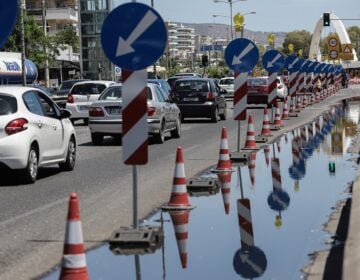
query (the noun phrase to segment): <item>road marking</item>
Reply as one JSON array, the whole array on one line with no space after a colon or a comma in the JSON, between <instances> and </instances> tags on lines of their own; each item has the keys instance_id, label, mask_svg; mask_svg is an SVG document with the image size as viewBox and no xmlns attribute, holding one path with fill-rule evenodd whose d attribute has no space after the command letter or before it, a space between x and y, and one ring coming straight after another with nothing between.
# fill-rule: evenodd
<instances>
[{"instance_id":1,"label":"road marking","mask_svg":"<svg viewBox=\"0 0 360 280\"><path fill-rule=\"evenodd\" d=\"M129 37L125 41L120 35L118 42L117 50L116 55L117 57L131 53L135 51L131 45L155 22L158 18L155 13L153 13L150 9L141 20L136 27L132 32Z\"/></svg>"}]
</instances>

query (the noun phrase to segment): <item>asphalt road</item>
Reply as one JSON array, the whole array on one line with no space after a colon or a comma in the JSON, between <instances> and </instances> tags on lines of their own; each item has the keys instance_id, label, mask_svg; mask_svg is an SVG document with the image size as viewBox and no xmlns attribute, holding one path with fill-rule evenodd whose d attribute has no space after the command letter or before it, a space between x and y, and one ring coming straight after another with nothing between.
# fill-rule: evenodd
<instances>
[{"instance_id":1,"label":"asphalt road","mask_svg":"<svg viewBox=\"0 0 360 280\"><path fill-rule=\"evenodd\" d=\"M122 146L114 141L107 141L101 146L95 146L91 144L88 128L78 123L76 127L77 135L77 162L74 172L60 172L56 166L41 170L38 181L32 185L21 185L16 173L10 177L0 174L0 279L30 279L35 278L49 270L60 262L62 254L69 194L74 191L78 193L86 248L97 246L108 239L113 231L120 226L130 226L132 222L132 166L123 165L121 154ZM229 107L228 120L214 124L209 121L187 121L182 124L182 137L178 139L167 138L164 144L149 144L149 163L138 168L139 204L139 218L144 217L155 208L168 201L171 191L175 162L176 146L183 146L186 178L190 178L210 166L217 164L222 126L228 127L229 150L236 150L238 123L232 119L232 111ZM285 122L285 128L274 133L272 140L284 132L311 120L323 111L328 109L328 105L349 96L358 94L359 90L344 90L322 102L306 109L298 117ZM255 130L258 134L261 129L263 117L263 109L248 110L253 115ZM241 121L241 147L243 147L247 129L247 122Z\"/></svg>"}]
</instances>

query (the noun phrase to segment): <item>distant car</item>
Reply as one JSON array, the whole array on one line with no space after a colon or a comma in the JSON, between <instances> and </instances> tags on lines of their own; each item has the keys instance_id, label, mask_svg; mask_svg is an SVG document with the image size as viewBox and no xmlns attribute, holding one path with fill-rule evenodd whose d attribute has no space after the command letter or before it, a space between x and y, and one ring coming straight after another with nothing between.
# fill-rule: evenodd
<instances>
[{"instance_id":1,"label":"distant car","mask_svg":"<svg viewBox=\"0 0 360 280\"><path fill-rule=\"evenodd\" d=\"M65 108L66 104L67 96L59 96L55 90L38 84L32 84L27 86L37 88L39 89L46 93L48 96L52 98L52 99L59 107L64 108Z\"/></svg>"},{"instance_id":2,"label":"distant car","mask_svg":"<svg viewBox=\"0 0 360 280\"><path fill-rule=\"evenodd\" d=\"M263 76L261 77L249 77L247 81L248 90L247 99L247 104L268 104L268 98L270 91L270 87L268 81L268 77Z\"/></svg>"},{"instance_id":3,"label":"distant car","mask_svg":"<svg viewBox=\"0 0 360 280\"><path fill-rule=\"evenodd\" d=\"M121 84L115 84L108 87L101 95L99 99L91 104L89 111L89 127L93 144L100 145L103 141L104 136L121 137L122 129L122 88ZM172 138L180 138L181 134L181 118L180 111L177 105L169 101L169 97L159 86L153 83L147 83L147 118L149 133L150 135L154 136L156 143L163 143L165 140L165 133L169 132Z\"/></svg>"},{"instance_id":4,"label":"distant car","mask_svg":"<svg viewBox=\"0 0 360 280\"><path fill-rule=\"evenodd\" d=\"M67 96L71 88L74 84L78 82L90 80L88 79L73 79L69 80L66 80L61 83L60 87L56 90L56 94L59 96Z\"/></svg>"},{"instance_id":5,"label":"distant car","mask_svg":"<svg viewBox=\"0 0 360 280\"><path fill-rule=\"evenodd\" d=\"M75 130L69 119L70 115L69 111L64 109L60 109L49 96L42 91L32 87L13 86L5 87L0 87L0 168L9 168L15 170L22 170L23 179L28 183L32 183L36 181L38 173L38 168L48 165L58 164L62 170L71 170L74 168L76 156L76 137Z\"/></svg>"},{"instance_id":6,"label":"distant car","mask_svg":"<svg viewBox=\"0 0 360 280\"><path fill-rule=\"evenodd\" d=\"M171 91L171 88L167 81L163 79L148 79L148 82L153 83L158 85L169 95Z\"/></svg>"},{"instance_id":7,"label":"distant car","mask_svg":"<svg viewBox=\"0 0 360 280\"><path fill-rule=\"evenodd\" d=\"M279 76L277 78L277 98L281 99L279 100L284 100L288 95L288 89L284 82L283 78Z\"/></svg>"},{"instance_id":8,"label":"distant car","mask_svg":"<svg viewBox=\"0 0 360 280\"><path fill-rule=\"evenodd\" d=\"M234 96L234 77L223 77L225 78L221 78L218 84L222 89L226 90L225 97L228 98L233 98Z\"/></svg>"},{"instance_id":9,"label":"distant car","mask_svg":"<svg viewBox=\"0 0 360 280\"><path fill-rule=\"evenodd\" d=\"M115 82L111 81L104 81L95 80L91 81L85 81L79 82L73 85L69 92L67 99L66 107L72 114L70 119L73 123L77 120L82 119L87 126L88 122L88 117L89 119L88 109L91 103L99 98L102 91L109 86Z\"/></svg>"},{"instance_id":10,"label":"distant car","mask_svg":"<svg viewBox=\"0 0 360 280\"><path fill-rule=\"evenodd\" d=\"M194 77L201 78L202 76L200 74L196 73L180 72L182 73L177 73L173 76L178 77Z\"/></svg>"},{"instance_id":11,"label":"distant car","mask_svg":"<svg viewBox=\"0 0 360 280\"><path fill-rule=\"evenodd\" d=\"M172 98L177 104L181 112L182 118L210 118L213 122L217 122L219 118L224 121L227 117L227 104L224 95L219 86L217 86L213 80L209 78L183 78L176 81L171 93Z\"/></svg>"}]
</instances>

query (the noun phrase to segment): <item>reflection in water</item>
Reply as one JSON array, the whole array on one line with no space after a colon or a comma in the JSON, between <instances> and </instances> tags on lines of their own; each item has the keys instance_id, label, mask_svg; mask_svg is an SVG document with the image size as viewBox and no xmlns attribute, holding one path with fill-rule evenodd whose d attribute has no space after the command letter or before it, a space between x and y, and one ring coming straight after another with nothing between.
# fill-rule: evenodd
<instances>
[{"instance_id":1,"label":"reflection in water","mask_svg":"<svg viewBox=\"0 0 360 280\"><path fill-rule=\"evenodd\" d=\"M249 161L248 166L250 178L251 185L254 186L255 182L255 176L256 160L256 152L251 152L249 155Z\"/></svg>"},{"instance_id":2,"label":"reflection in water","mask_svg":"<svg viewBox=\"0 0 360 280\"><path fill-rule=\"evenodd\" d=\"M232 172L218 172L217 175L221 186L221 190L223 202L224 206L225 214L228 215L230 210L230 192L231 182Z\"/></svg>"}]
</instances>

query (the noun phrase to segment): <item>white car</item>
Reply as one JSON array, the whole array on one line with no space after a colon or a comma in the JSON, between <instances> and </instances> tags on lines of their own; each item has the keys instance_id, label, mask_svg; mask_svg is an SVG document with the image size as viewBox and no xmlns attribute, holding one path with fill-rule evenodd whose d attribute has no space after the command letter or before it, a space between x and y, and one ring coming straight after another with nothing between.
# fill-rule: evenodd
<instances>
[{"instance_id":1,"label":"white car","mask_svg":"<svg viewBox=\"0 0 360 280\"><path fill-rule=\"evenodd\" d=\"M233 98L234 96L234 77L225 77L220 79L219 84L220 88L226 90L225 97L228 98Z\"/></svg>"},{"instance_id":2,"label":"white car","mask_svg":"<svg viewBox=\"0 0 360 280\"><path fill-rule=\"evenodd\" d=\"M74 168L76 156L76 134L73 126L69 118L71 113L67 110L59 108L49 96L40 90L32 87L12 86L0 86L0 168L9 168L15 170L21 169L26 182L31 183L35 182L38 174L38 168L44 166L48 165L59 164L60 169L69 171Z\"/></svg>"},{"instance_id":3,"label":"white car","mask_svg":"<svg viewBox=\"0 0 360 280\"><path fill-rule=\"evenodd\" d=\"M287 86L286 86L282 77L278 76L277 79L277 98L284 100L288 95L288 91Z\"/></svg>"},{"instance_id":4,"label":"white car","mask_svg":"<svg viewBox=\"0 0 360 280\"><path fill-rule=\"evenodd\" d=\"M122 108L122 88L121 84L114 84L106 89L101 95L98 100L93 102L89 109L89 127L91 134L91 138L94 145L102 144L104 136L110 136L121 137L122 129L122 116L121 112ZM157 143L163 143L165 140L165 133L170 132L171 136L175 138L180 138L181 134L181 114L178 106L174 103L170 102L169 97L157 84L151 83L147 83L147 100L148 114L147 118L149 134L154 136Z\"/></svg>"},{"instance_id":5,"label":"white car","mask_svg":"<svg viewBox=\"0 0 360 280\"><path fill-rule=\"evenodd\" d=\"M111 81L81 81L83 82L78 82L73 85L69 92L66 104L66 108L71 112L71 118L70 118L73 123L77 120L82 119L87 126L89 116L88 111L90 104L94 101L98 99L102 91L109 86L115 82Z\"/></svg>"}]
</instances>

